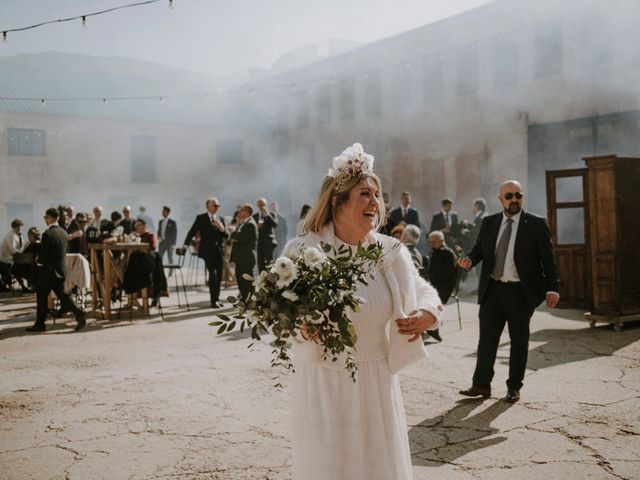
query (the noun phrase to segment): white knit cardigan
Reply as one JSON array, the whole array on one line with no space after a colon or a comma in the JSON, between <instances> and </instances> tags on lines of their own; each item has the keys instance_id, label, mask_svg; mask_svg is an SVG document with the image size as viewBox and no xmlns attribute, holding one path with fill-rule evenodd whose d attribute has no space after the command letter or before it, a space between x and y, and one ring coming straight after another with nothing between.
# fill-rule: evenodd
<instances>
[{"instance_id":1,"label":"white knit cardigan","mask_svg":"<svg viewBox=\"0 0 640 480\"><path fill-rule=\"evenodd\" d=\"M434 315L437 321L428 329L432 330L438 328L441 310L441 303L436 290L420 276L411 259L409 251L396 239L373 231L366 237L369 243L381 243L383 248L381 269L387 280L391 292L393 304L393 319L406 318L413 311L424 310ZM409 343L410 336L399 334L397 325L393 321L389 331L388 365L391 373L395 373L426 356L426 350L421 339ZM316 247L322 242L332 245L337 245L333 225L329 224L319 233L312 232L297 237L288 242L284 250L284 255L291 257L297 255L301 246ZM344 368L343 362L322 361L322 347L313 342L295 341L294 346L295 362L314 362L328 368Z\"/></svg>"}]
</instances>

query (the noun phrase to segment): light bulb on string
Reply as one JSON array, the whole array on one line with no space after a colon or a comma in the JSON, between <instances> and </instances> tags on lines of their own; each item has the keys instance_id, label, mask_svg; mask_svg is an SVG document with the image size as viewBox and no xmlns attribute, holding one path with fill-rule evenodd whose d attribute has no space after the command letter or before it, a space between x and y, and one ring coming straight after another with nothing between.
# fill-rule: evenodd
<instances>
[{"instance_id":1,"label":"light bulb on string","mask_svg":"<svg viewBox=\"0 0 640 480\"><path fill-rule=\"evenodd\" d=\"M168 8L171 10L173 10L174 7L173 0L169 0L169 3Z\"/></svg>"},{"instance_id":2,"label":"light bulb on string","mask_svg":"<svg viewBox=\"0 0 640 480\"><path fill-rule=\"evenodd\" d=\"M86 16L82 16L82 26L83 28L87 28L87 23Z\"/></svg>"},{"instance_id":3,"label":"light bulb on string","mask_svg":"<svg viewBox=\"0 0 640 480\"><path fill-rule=\"evenodd\" d=\"M46 102L44 98L41 99L41 103L44 107L46 104Z\"/></svg>"},{"instance_id":4,"label":"light bulb on string","mask_svg":"<svg viewBox=\"0 0 640 480\"><path fill-rule=\"evenodd\" d=\"M7 33L8 32L4 31L2 33L2 42L6 44L7 43L8 43Z\"/></svg>"},{"instance_id":5,"label":"light bulb on string","mask_svg":"<svg viewBox=\"0 0 640 480\"><path fill-rule=\"evenodd\" d=\"M105 104L107 103L107 99L105 98L102 99L104 105Z\"/></svg>"}]
</instances>

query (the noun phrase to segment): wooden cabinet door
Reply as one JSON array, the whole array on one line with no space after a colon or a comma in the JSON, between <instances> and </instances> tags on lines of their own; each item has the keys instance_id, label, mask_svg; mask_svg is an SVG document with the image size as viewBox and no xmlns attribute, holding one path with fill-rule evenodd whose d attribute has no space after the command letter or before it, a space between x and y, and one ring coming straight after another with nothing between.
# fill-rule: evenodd
<instances>
[{"instance_id":1,"label":"wooden cabinet door","mask_svg":"<svg viewBox=\"0 0 640 480\"><path fill-rule=\"evenodd\" d=\"M589 210L588 171L585 167L580 169L546 171L546 183L548 219L552 235L554 251L558 265L560 280L560 306L567 308L591 308L592 300L590 249L590 227Z\"/></svg>"}]
</instances>

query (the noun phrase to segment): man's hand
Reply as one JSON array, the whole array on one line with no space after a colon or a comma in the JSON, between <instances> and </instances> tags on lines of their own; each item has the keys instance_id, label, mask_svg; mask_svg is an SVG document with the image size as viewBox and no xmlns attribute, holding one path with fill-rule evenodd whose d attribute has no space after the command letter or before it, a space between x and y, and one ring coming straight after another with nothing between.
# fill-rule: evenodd
<instances>
[{"instance_id":1,"label":"man's hand","mask_svg":"<svg viewBox=\"0 0 640 480\"><path fill-rule=\"evenodd\" d=\"M213 225L218 229L223 232L224 232L225 229L220 222L217 219L213 221Z\"/></svg>"},{"instance_id":2,"label":"man's hand","mask_svg":"<svg viewBox=\"0 0 640 480\"><path fill-rule=\"evenodd\" d=\"M468 271L472 266L472 261L467 257L462 257L464 258L460 258L457 260L457 264L462 268Z\"/></svg>"},{"instance_id":3,"label":"man's hand","mask_svg":"<svg viewBox=\"0 0 640 480\"><path fill-rule=\"evenodd\" d=\"M552 292L546 294L546 303L549 308L554 308L558 305L559 301L559 294Z\"/></svg>"}]
</instances>

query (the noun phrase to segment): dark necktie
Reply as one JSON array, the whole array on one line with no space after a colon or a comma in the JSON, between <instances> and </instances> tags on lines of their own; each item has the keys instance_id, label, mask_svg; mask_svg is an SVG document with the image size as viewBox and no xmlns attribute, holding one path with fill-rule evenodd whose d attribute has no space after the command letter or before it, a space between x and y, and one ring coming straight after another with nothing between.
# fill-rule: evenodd
<instances>
[{"instance_id":1,"label":"dark necktie","mask_svg":"<svg viewBox=\"0 0 640 480\"><path fill-rule=\"evenodd\" d=\"M449 214L447 213L445 213L445 222L447 227L451 226L450 225Z\"/></svg>"},{"instance_id":2,"label":"dark necktie","mask_svg":"<svg viewBox=\"0 0 640 480\"><path fill-rule=\"evenodd\" d=\"M23 244L22 236L20 235L19 234L18 243L18 248L21 249Z\"/></svg>"},{"instance_id":3,"label":"dark necktie","mask_svg":"<svg viewBox=\"0 0 640 480\"><path fill-rule=\"evenodd\" d=\"M506 256L511 235L513 219L509 218L506 221L506 226L499 240L496 250L494 268L493 267L492 278L499 279L503 276Z\"/></svg>"}]
</instances>

